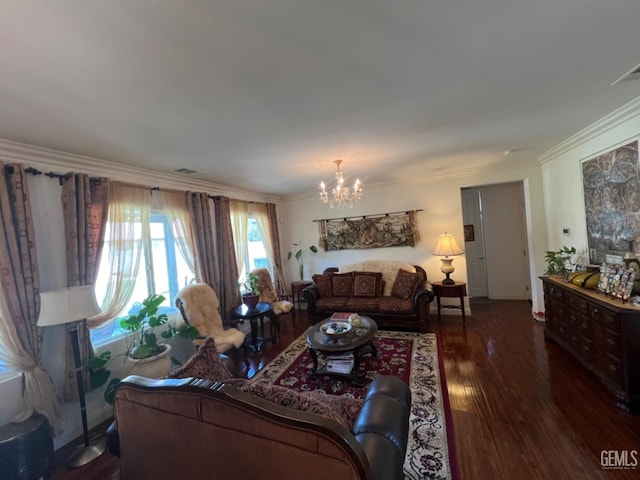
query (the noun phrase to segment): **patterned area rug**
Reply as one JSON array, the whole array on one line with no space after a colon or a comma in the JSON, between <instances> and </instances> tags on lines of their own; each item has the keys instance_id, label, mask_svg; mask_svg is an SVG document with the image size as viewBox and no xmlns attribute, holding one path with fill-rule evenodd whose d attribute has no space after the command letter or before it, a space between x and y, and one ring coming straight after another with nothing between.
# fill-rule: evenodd
<instances>
[{"instance_id":1,"label":"patterned area rug","mask_svg":"<svg viewBox=\"0 0 640 480\"><path fill-rule=\"evenodd\" d=\"M360 365L361 381L353 381L345 377L330 375L319 375L315 380L310 374L312 359L307 349L306 333L297 338L289 347L252 378L262 380L301 391L320 389L328 393L363 398L367 387L374 377L384 374L397 375L411 387L412 401L408 446L404 466L405 480L430 479L454 479L458 477L455 462L455 450L447 438L453 439L446 415L449 409L443 370L441 370L435 334L425 334L378 331L374 343L378 352L377 356L366 355Z\"/></svg>"}]
</instances>

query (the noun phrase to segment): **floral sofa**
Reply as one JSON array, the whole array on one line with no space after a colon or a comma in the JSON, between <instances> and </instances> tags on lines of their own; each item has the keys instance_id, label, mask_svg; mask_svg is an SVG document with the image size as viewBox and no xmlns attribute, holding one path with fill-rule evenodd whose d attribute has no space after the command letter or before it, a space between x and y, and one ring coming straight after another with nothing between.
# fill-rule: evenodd
<instances>
[{"instance_id":1,"label":"floral sofa","mask_svg":"<svg viewBox=\"0 0 640 480\"><path fill-rule=\"evenodd\" d=\"M310 321L314 323L325 319L336 312L355 312L366 315L375 320L378 326L387 328L402 327L414 329L423 332L428 332L430 303L435 299L431 287L428 283L426 273L422 267L398 261L368 261L327 269L321 274L312 275L313 284L303 290L303 297L306 302Z\"/></svg>"}]
</instances>

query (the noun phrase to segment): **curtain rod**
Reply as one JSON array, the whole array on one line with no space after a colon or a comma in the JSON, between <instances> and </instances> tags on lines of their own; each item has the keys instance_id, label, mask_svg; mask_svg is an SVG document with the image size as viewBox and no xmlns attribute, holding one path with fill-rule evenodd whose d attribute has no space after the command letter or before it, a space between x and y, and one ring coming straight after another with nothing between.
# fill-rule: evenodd
<instances>
[{"instance_id":1,"label":"curtain rod","mask_svg":"<svg viewBox=\"0 0 640 480\"><path fill-rule=\"evenodd\" d=\"M364 215L360 216L340 217L333 218L327 219L317 219L311 220L314 222L325 221L340 220L357 219L361 219L387 216L397 214L408 214L412 212L420 212L424 209L415 209L413 210L407 210L377 214Z\"/></svg>"}]
</instances>

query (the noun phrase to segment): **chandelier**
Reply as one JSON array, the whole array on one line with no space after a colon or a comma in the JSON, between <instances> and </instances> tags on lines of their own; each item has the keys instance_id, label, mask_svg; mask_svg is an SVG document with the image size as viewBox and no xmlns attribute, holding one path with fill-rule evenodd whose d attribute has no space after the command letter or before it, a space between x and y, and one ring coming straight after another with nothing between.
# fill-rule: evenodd
<instances>
[{"instance_id":1,"label":"chandelier","mask_svg":"<svg viewBox=\"0 0 640 480\"><path fill-rule=\"evenodd\" d=\"M362 190L359 179L356 179L353 188L353 192L350 191L349 187L344 185L344 177L340 169L340 166L343 160L335 160L334 162L337 167L337 172L335 173L336 183L331 192L331 196L327 193L324 182L321 182L321 188L320 197L323 203L328 204L332 208L342 210L345 206L352 207L353 203L361 198L362 194Z\"/></svg>"}]
</instances>

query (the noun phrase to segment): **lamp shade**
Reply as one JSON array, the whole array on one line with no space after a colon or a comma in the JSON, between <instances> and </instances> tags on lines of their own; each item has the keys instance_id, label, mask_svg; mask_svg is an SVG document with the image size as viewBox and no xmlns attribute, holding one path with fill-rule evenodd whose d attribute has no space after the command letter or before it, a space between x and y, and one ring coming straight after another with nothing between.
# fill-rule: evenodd
<instances>
[{"instance_id":1,"label":"lamp shade","mask_svg":"<svg viewBox=\"0 0 640 480\"><path fill-rule=\"evenodd\" d=\"M433 255L442 256L455 256L463 254L462 249L458 245L456 241L454 235L446 233L440 235Z\"/></svg>"},{"instance_id":2,"label":"lamp shade","mask_svg":"<svg viewBox=\"0 0 640 480\"><path fill-rule=\"evenodd\" d=\"M100 309L96 303L93 284L74 287L40 293L40 297L41 303L37 326L41 327L45 327L69 323L87 318L100 312Z\"/></svg>"}]
</instances>

